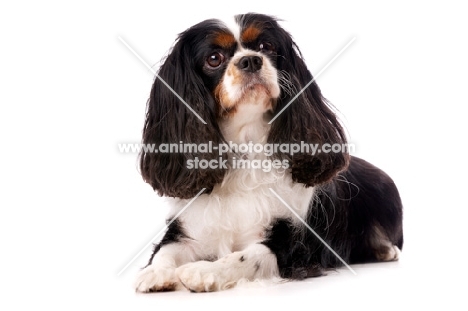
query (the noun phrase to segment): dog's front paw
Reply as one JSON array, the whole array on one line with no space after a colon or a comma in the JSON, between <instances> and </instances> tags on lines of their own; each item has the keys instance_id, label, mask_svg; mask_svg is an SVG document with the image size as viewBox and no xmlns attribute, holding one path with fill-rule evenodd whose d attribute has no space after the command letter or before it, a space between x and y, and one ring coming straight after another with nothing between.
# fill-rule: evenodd
<instances>
[{"instance_id":1,"label":"dog's front paw","mask_svg":"<svg viewBox=\"0 0 468 311\"><path fill-rule=\"evenodd\" d=\"M175 272L175 268L171 267L161 267L150 265L142 270L138 275L135 284L135 288L137 292L148 293L146 292L168 291L172 291L177 290L180 284L176 276Z\"/></svg>"},{"instance_id":2,"label":"dog's front paw","mask_svg":"<svg viewBox=\"0 0 468 311\"><path fill-rule=\"evenodd\" d=\"M206 292L217 291L221 289L226 289L234 286L234 282L230 282L225 276L225 274L215 262L200 261L198 262L190 263L182 266L176 269L176 274L183 285L192 292Z\"/></svg>"}]
</instances>

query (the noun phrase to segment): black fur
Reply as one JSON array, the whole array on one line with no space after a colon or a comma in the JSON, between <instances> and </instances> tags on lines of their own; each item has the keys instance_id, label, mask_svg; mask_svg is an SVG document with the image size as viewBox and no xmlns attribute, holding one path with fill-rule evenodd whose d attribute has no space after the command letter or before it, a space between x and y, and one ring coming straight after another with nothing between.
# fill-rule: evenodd
<instances>
[{"instance_id":1,"label":"black fur","mask_svg":"<svg viewBox=\"0 0 468 311\"><path fill-rule=\"evenodd\" d=\"M158 76L166 82L207 124L203 124L172 92L159 78L155 79L147 106L146 119L143 132L143 143L157 145L183 142L189 144L196 144L212 142L215 146L223 141L216 118L216 104L211 91L202 75L200 63L209 49L205 37L220 30L215 21L205 21L181 33L177 42L159 70ZM215 184L220 183L223 179L225 172L224 168L198 170L186 168L187 162L196 158L210 160L219 158L218 153L150 153L142 152L140 159L140 167L143 178L161 195L182 198L193 198L202 188L206 188L205 193L209 193Z\"/></svg>"},{"instance_id":2,"label":"black fur","mask_svg":"<svg viewBox=\"0 0 468 311\"><path fill-rule=\"evenodd\" d=\"M183 230L182 226L178 220L176 219L169 225L167 230L163 238L159 243L154 245L153 252L149 260L147 265L144 267L151 265L154 257L164 245L175 243L179 242L182 239L187 237Z\"/></svg>"},{"instance_id":3,"label":"black fur","mask_svg":"<svg viewBox=\"0 0 468 311\"><path fill-rule=\"evenodd\" d=\"M401 251L403 244L402 213L402 203L397 189L391 178L378 168L359 158L351 157L350 165L347 170L343 172L329 182L320 186L319 193L313 200L306 220L309 226L343 259L348 263L356 263L374 261L378 260L374 254L380 250L373 248L371 241L373 237L375 225L380 226L393 245L397 245ZM322 270L342 266L341 261L333 254L305 227L299 228L295 227L290 220L277 219L267 234L267 238L263 243L271 249L276 255L281 277L301 279L308 277L319 275Z\"/></svg>"}]
</instances>

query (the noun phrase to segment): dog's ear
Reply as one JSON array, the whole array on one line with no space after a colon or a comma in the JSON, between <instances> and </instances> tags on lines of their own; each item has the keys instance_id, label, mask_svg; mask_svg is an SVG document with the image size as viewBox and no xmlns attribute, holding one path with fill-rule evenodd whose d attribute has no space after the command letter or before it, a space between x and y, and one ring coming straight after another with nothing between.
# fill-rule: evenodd
<instances>
[{"instance_id":1,"label":"dog's ear","mask_svg":"<svg viewBox=\"0 0 468 311\"><path fill-rule=\"evenodd\" d=\"M194 146L203 147L211 142L215 147L222 142L222 136L215 118L215 102L200 78L195 72L195 62L191 49L192 43L187 41L187 33L182 33L161 67L155 79L147 105L146 118L143 131L143 145L166 146L172 144L174 151L177 145L185 144L192 147L177 152L150 152L143 149L140 155L140 167L143 178L148 183L162 196L185 198L193 198L202 188L206 188L205 193L209 193L215 185L223 180L225 171L221 165L211 165L212 167L197 168L197 160L219 160L218 153L199 149L195 151Z\"/></svg>"},{"instance_id":2,"label":"dog's ear","mask_svg":"<svg viewBox=\"0 0 468 311\"><path fill-rule=\"evenodd\" d=\"M279 28L280 41L285 43L278 51L277 65L279 73L283 77L279 80L282 87L282 93L275 108L274 115L278 117L273 121L268 139L268 143L283 144L299 144L303 143L316 145L320 150L324 145L326 151L336 143L343 147L347 142L346 137L342 126L315 82L309 83L314 79L305 64L299 49L287 32ZM345 147L336 153L337 149L333 148L330 152L317 152L312 155L312 151L294 154L279 154L280 158L288 160L292 173L293 181L312 186L326 182L333 178L339 172L347 167L349 160L348 152ZM290 103L284 112L279 112ZM300 93L296 99L293 98Z\"/></svg>"}]
</instances>

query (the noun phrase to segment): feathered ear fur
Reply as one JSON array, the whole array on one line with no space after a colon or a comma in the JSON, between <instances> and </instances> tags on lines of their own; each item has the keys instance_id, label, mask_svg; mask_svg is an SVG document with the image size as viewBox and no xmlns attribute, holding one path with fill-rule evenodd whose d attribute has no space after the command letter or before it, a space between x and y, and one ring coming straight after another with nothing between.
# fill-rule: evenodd
<instances>
[{"instance_id":1,"label":"feathered ear fur","mask_svg":"<svg viewBox=\"0 0 468 311\"><path fill-rule=\"evenodd\" d=\"M320 149L325 143L343 145L347 142L344 131L334 112L330 108L328 103L321 93L315 81L306 88L302 94L273 121L271 130L268 139L268 143L299 143L318 144ZM327 182L339 172L347 167L349 160L349 155L345 149L342 153L326 153L322 152L314 154L306 153L290 155L285 153L278 156L288 160L292 169L292 176L294 181L310 186ZM285 87L291 92L283 92L277 103L274 115L280 112L313 78L306 66L299 49L289 34L275 22L271 26L276 27L280 42L286 43L278 48L277 67L279 72L287 73L286 79L292 84Z\"/></svg>"},{"instance_id":2,"label":"feathered ear fur","mask_svg":"<svg viewBox=\"0 0 468 311\"><path fill-rule=\"evenodd\" d=\"M194 26L180 35L178 40L159 71L153 85L147 105L146 118L143 131L143 143L159 145L164 144L207 144L211 141L214 146L222 142L222 136L215 118L215 103L211 94L204 85L199 75L196 74L196 54L195 47L197 43L203 41L203 38L197 38L205 34ZM161 195L182 198L193 198L202 188L206 188L205 194L210 192L216 183L220 183L223 179L225 172L221 166L215 169L194 169L188 169L189 160L206 160L219 159L218 153L192 152L165 153L159 152L148 152L142 151L140 158L141 173L144 179L148 183ZM169 88L170 87L208 124L204 124ZM167 87L161 79L169 85Z\"/></svg>"}]
</instances>

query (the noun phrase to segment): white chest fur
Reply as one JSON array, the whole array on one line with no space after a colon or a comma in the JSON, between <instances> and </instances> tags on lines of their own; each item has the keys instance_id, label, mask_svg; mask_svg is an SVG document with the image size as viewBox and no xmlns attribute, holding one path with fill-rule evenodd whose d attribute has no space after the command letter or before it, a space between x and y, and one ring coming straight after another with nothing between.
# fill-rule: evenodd
<instances>
[{"instance_id":1,"label":"white chest fur","mask_svg":"<svg viewBox=\"0 0 468 311\"><path fill-rule=\"evenodd\" d=\"M200 196L180 215L179 220L182 224L184 232L190 239L187 246L191 248L201 258L219 258L235 251L241 250L251 244L261 242L264 238L264 234L274 220L278 218L289 218L293 221L299 221L288 208L271 192L269 188L273 189L297 214L305 218L314 189L306 188L302 185L293 183L288 175L276 176L272 173L266 173L260 170L237 170L229 173L224 183L216 187L211 194L204 194ZM187 205L188 200L174 200L172 214L174 215ZM257 180L259 174L265 176L265 183L258 184Z\"/></svg>"},{"instance_id":2,"label":"white chest fur","mask_svg":"<svg viewBox=\"0 0 468 311\"><path fill-rule=\"evenodd\" d=\"M185 242L199 258L219 258L233 252L242 250L249 245L263 241L265 232L271 225L274 220L280 218L289 218L292 222L301 221L290 211L289 206L301 217L305 219L315 188L307 188L302 185L292 181L290 173L286 170L272 170L268 172L257 168L249 169L231 169L225 177L223 182L215 187L210 194L202 194L180 215L179 220L182 224L183 229L189 240ZM173 199L171 216L176 215L188 204L189 200ZM244 158L268 160L264 154L244 154ZM286 202L288 207L273 194L270 188Z\"/></svg>"},{"instance_id":3,"label":"white chest fur","mask_svg":"<svg viewBox=\"0 0 468 311\"><path fill-rule=\"evenodd\" d=\"M249 245L262 241L265 237L265 232L276 218L289 218L292 222L301 221L272 192L270 188L277 194L302 218L306 216L315 188L305 188L303 184L294 183L287 169L273 169L269 171L256 168L239 168L229 170L221 184L215 186L210 194L201 194L179 217L185 234L189 237L184 243L200 258L219 258L236 251L242 250ZM259 109L259 104L244 104L239 106L235 116L220 125L225 139L239 144L252 142L259 144L265 144L269 126L264 117L265 111ZM189 200L174 199L171 216L176 215L188 204ZM241 158L251 160L270 160L264 153L244 153Z\"/></svg>"}]
</instances>

